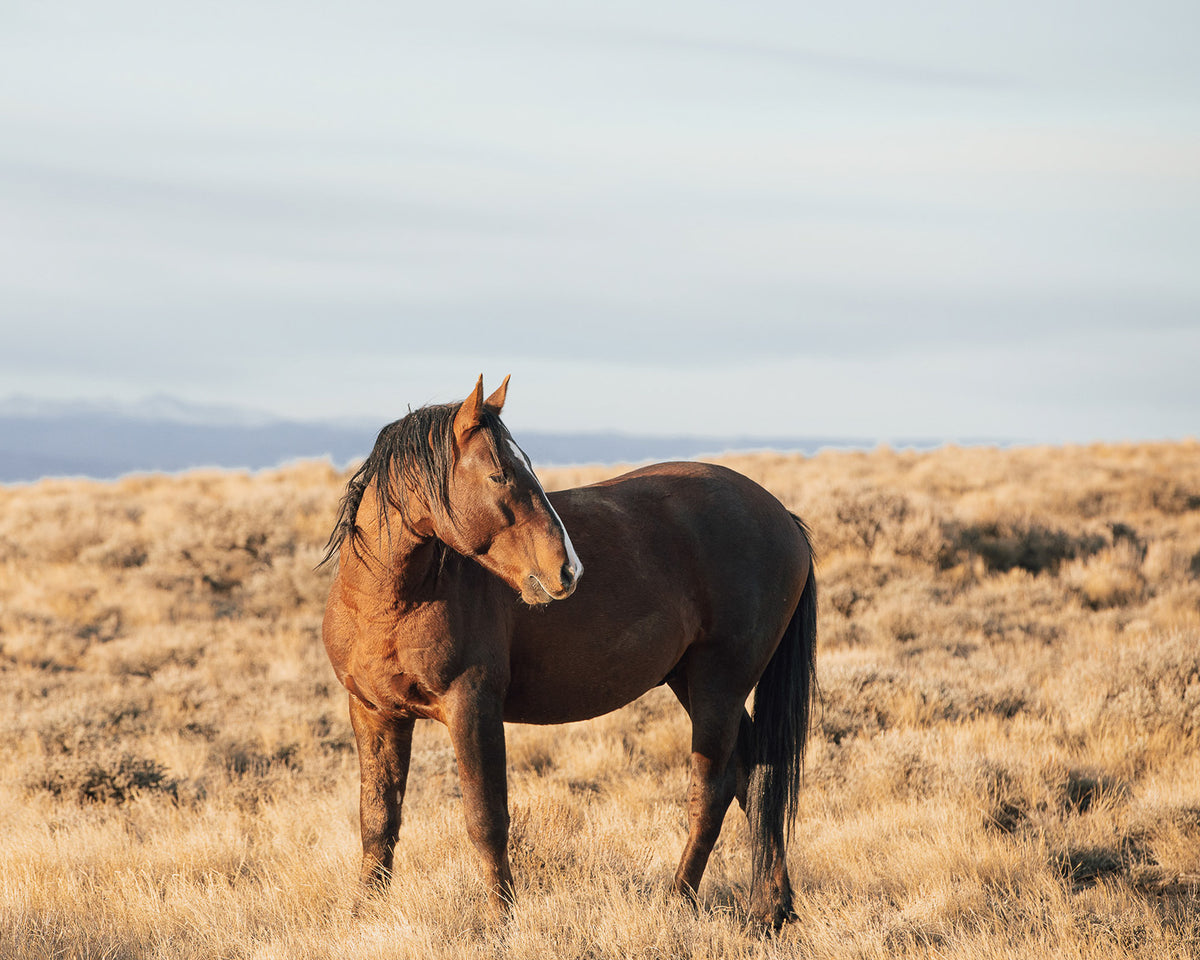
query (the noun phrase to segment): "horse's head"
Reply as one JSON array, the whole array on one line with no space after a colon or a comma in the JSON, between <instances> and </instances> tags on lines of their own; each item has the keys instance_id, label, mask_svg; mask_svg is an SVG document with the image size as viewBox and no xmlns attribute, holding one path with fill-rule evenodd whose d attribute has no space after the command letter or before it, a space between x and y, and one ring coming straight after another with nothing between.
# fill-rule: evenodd
<instances>
[{"instance_id":1,"label":"horse's head","mask_svg":"<svg viewBox=\"0 0 1200 960\"><path fill-rule=\"evenodd\" d=\"M472 557L519 592L526 603L541 604L571 596L583 571L565 527L547 497L528 460L498 419L506 394L508 379L485 401L481 376L470 396L463 403L453 419L453 466L448 478L447 491L453 514L439 523L438 537L461 553Z\"/></svg>"}]
</instances>

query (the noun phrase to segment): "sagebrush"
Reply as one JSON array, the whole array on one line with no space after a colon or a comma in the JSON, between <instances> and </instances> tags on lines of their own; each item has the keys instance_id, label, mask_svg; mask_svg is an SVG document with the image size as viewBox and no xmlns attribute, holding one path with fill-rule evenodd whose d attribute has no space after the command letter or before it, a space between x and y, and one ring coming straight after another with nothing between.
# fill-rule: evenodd
<instances>
[{"instance_id":1,"label":"sagebrush","mask_svg":"<svg viewBox=\"0 0 1200 960\"><path fill-rule=\"evenodd\" d=\"M316 462L253 475L213 471L97 482L52 480L0 490L0 694L9 728L0 745L0 957L835 957L1196 956L1200 945L1200 444L1179 443L1005 450L985 448L729 457L722 461L763 484L813 526L822 594L818 667L822 698L790 860L801 920L766 938L740 922L748 855L744 817L732 809L694 910L665 893L685 835L688 722L667 690L657 689L617 714L561 728L509 727L512 846L520 900L509 922L489 926L461 815L453 753L441 728L419 723L392 890L355 919L346 910L357 862L357 766L342 693L326 663L318 633L329 573L317 568L346 475ZM615 469L546 470L547 488L591 482Z\"/></svg>"}]
</instances>

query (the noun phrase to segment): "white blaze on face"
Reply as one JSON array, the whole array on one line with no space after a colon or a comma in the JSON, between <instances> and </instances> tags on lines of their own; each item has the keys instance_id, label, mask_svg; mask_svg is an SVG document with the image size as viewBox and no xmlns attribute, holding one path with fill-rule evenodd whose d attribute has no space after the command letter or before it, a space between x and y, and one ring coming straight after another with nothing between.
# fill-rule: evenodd
<instances>
[{"instance_id":1,"label":"white blaze on face","mask_svg":"<svg viewBox=\"0 0 1200 960\"><path fill-rule=\"evenodd\" d=\"M553 506L532 469L532 465L529 458L513 439L509 438L510 448L520 461L524 463L538 488L541 492L549 510L562 535L567 556L567 565L576 580L583 573L583 566L577 555L565 526Z\"/></svg>"}]
</instances>

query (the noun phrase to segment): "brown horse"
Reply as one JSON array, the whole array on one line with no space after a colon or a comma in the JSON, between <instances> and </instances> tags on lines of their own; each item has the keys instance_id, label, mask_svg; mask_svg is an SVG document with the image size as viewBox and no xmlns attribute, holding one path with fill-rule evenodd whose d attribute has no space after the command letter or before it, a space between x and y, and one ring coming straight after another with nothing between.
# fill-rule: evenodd
<instances>
[{"instance_id":1,"label":"brown horse","mask_svg":"<svg viewBox=\"0 0 1200 960\"><path fill-rule=\"evenodd\" d=\"M326 558L340 558L324 618L324 641L337 677L347 689L361 765L362 888L387 883L399 828L415 718L435 718L448 728L458 762L469 837L481 856L492 911L502 914L515 896L509 861L504 721L549 724L592 718L627 704L656 685L668 683L692 721L689 835L672 887L694 897L729 804L736 796L749 817L752 847L751 917L778 927L792 912L785 846L795 812L814 681L816 590L808 532L771 494L733 470L700 463L660 463L602 483L547 495L499 417L509 380L484 401L481 379L464 403L419 408L382 430L368 459L350 480ZM753 721L744 707L755 689Z\"/></svg>"}]
</instances>

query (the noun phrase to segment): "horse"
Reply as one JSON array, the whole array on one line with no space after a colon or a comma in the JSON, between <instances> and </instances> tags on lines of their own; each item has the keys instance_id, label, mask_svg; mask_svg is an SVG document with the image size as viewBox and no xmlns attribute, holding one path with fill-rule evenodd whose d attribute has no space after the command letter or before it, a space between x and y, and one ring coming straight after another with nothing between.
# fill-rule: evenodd
<instances>
[{"instance_id":1,"label":"horse","mask_svg":"<svg viewBox=\"0 0 1200 960\"><path fill-rule=\"evenodd\" d=\"M509 379L484 400L482 375L464 402L420 407L382 429L369 456L349 480L324 559L338 561L323 620L323 640L337 678L347 691L360 764L361 865L354 903L388 883L399 830L415 719L433 719L447 726L457 760L468 836L480 858L491 916L505 916L516 896L507 847L509 826L504 723L556 724L596 717L627 704L655 686L667 684L691 718L688 836L671 889L694 900L728 807L736 796L750 823L752 873L747 918L777 928L795 915L785 853L794 820L815 683L817 594L809 532L804 523L761 486L729 468L697 462L661 463L580 488L546 494L526 456L500 419ZM753 717L745 708L754 690Z\"/></svg>"}]
</instances>

